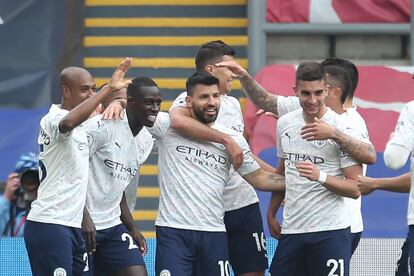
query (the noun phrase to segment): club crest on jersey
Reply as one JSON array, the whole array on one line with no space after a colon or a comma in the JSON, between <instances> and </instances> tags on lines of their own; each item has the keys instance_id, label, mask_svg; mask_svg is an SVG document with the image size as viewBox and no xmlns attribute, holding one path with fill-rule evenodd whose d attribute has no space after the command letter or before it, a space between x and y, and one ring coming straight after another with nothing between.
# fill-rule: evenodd
<instances>
[{"instance_id":1,"label":"club crest on jersey","mask_svg":"<svg viewBox=\"0 0 414 276\"><path fill-rule=\"evenodd\" d=\"M160 276L171 276L171 274L169 270L163 270L160 272Z\"/></svg>"},{"instance_id":2,"label":"club crest on jersey","mask_svg":"<svg viewBox=\"0 0 414 276\"><path fill-rule=\"evenodd\" d=\"M313 146L317 148L321 148L325 146L326 145L326 141L324 140L316 140L312 142Z\"/></svg>"},{"instance_id":3,"label":"club crest on jersey","mask_svg":"<svg viewBox=\"0 0 414 276\"><path fill-rule=\"evenodd\" d=\"M54 271L53 276L67 276L67 273L65 269L61 267L57 268Z\"/></svg>"}]
</instances>

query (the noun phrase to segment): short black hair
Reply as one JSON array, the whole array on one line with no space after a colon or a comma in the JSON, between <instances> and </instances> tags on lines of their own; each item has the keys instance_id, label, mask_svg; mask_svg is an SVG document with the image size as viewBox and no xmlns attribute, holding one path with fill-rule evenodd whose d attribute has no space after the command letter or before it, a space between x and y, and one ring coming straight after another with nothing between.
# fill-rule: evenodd
<instances>
[{"instance_id":1,"label":"short black hair","mask_svg":"<svg viewBox=\"0 0 414 276\"><path fill-rule=\"evenodd\" d=\"M322 66L338 66L344 69L348 74L350 78L351 82L351 87L349 95L348 93L348 98L353 99L353 97L359 81L359 75L358 70L356 65L350 61L345 59L333 57L330 57L321 62Z\"/></svg>"},{"instance_id":2,"label":"short black hair","mask_svg":"<svg viewBox=\"0 0 414 276\"><path fill-rule=\"evenodd\" d=\"M351 87L351 81L349 76L346 70L341 67L337 66L324 66L325 71L327 75L327 83L331 86L335 88L338 87L341 89L342 93L340 99L342 103L343 104L348 97Z\"/></svg>"},{"instance_id":3,"label":"short black hair","mask_svg":"<svg viewBox=\"0 0 414 276\"><path fill-rule=\"evenodd\" d=\"M127 88L127 96L130 97L135 97L141 93L142 91L142 87L154 87L152 86L158 87L158 86L155 82L155 81L148 77L136 77L138 78L134 78Z\"/></svg>"},{"instance_id":4,"label":"short black hair","mask_svg":"<svg viewBox=\"0 0 414 276\"><path fill-rule=\"evenodd\" d=\"M200 47L196 55L195 62L197 71L202 72L206 66L210 64L214 64L221 61L222 57L225 55L231 56L235 56L235 50L230 46L220 40L211 41L204 44Z\"/></svg>"},{"instance_id":5,"label":"short black hair","mask_svg":"<svg viewBox=\"0 0 414 276\"><path fill-rule=\"evenodd\" d=\"M192 97L194 90L195 87L200 84L210 86L219 84L219 80L215 77L205 72L196 72L191 76L187 79L186 83L187 95Z\"/></svg>"},{"instance_id":6,"label":"short black hair","mask_svg":"<svg viewBox=\"0 0 414 276\"><path fill-rule=\"evenodd\" d=\"M325 71L321 64L316 62L304 62L300 64L299 65L296 71L296 83L299 81L313 81L326 80L326 76Z\"/></svg>"}]
</instances>

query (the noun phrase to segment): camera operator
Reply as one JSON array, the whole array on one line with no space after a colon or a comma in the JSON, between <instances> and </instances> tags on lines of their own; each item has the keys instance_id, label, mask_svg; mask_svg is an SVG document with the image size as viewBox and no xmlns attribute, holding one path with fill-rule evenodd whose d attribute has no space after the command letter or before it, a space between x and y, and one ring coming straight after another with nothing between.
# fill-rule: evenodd
<instances>
[{"instance_id":1,"label":"camera operator","mask_svg":"<svg viewBox=\"0 0 414 276\"><path fill-rule=\"evenodd\" d=\"M39 186L38 159L35 154L30 152L21 156L16 164L15 171L9 175L7 180L4 194L0 196L0 235L10 237L23 236L26 219L32 201L36 198L38 186Z\"/></svg>"}]
</instances>

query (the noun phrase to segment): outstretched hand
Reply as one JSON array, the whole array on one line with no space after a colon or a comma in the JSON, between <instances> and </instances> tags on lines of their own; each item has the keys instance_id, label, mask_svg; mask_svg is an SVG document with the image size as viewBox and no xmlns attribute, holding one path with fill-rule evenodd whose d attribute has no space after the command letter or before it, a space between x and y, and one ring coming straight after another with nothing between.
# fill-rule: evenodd
<instances>
[{"instance_id":1,"label":"outstretched hand","mask_svg":"<svg viewBox=\"0 0 414 276\"><path fill-rule=\"evenodd\" d=\"M235 61L233 60L229 61L225 61L215 64L215 66L220 67L226 67L234 74L236 78L242 78L248 75L248 73L246 69L245 69Z\"/></svg>"},{"instance_id":2,"label":"outstretched hand","mask_svg":"<svg viewBox=\"0 0 414 276\"><path fill-rule=\"evenodd\" d=\"M131 80L125 80L124 78L126 73L131 66L132 64L132 58L128 57L121 62L113 74L111 78L108 83L109 88L113 90L119 90L123 88L126 88L131 82Z\"/></svg>"},{"instance_id":3,"label":"outstretched hand","mask_svg":"<svg viewBox=\"0 0 414 276\"><path fill-rule=\"evenodd\" d=\"M255 115L258 116L265 115L271 117L273 117L277 119L280 118L277 115L271 112L263 110L264 109L258 109L258 110Z\"/></svg>"}]
</instances>

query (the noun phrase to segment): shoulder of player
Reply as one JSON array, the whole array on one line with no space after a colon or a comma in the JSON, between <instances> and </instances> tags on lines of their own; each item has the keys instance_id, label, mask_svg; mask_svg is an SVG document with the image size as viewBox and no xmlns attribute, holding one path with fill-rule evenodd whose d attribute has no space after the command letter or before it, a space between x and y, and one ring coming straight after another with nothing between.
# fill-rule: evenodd
<instances>
[{"instance_id":1,"label":"shoulder of player","mask_svg":"<svg viewBox=\"0 0 414 276\"><path fill-rule=\"evenodd\" d=\"M408 111L406 112L414 113L414 100L412 101L411 101L405 104L405 107L404 105L403 110L405 109Z\"/></svg>"},{"instance_id":2,"label":"shoulder of player","mask_svg":"<svg viewBox=\"0 0 414 276\"><path fill-rule=\"evenodd\" d=\"M302 109L298 109L288 113L278 119L278 125L281 124L286 124L290 122L294 119L299 118L302 116Z\"/></svg>"}]
</instances>

